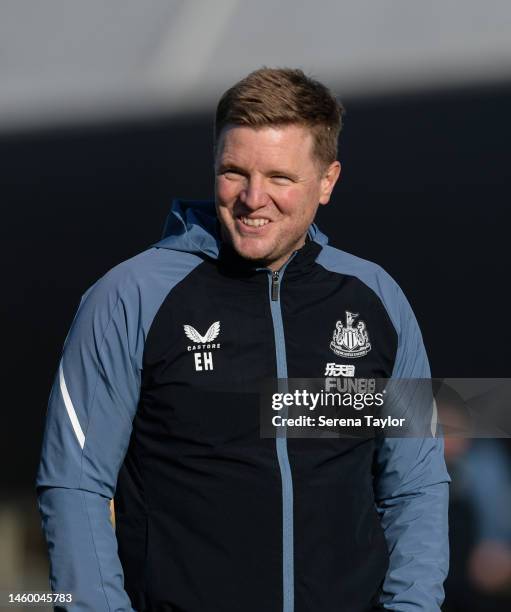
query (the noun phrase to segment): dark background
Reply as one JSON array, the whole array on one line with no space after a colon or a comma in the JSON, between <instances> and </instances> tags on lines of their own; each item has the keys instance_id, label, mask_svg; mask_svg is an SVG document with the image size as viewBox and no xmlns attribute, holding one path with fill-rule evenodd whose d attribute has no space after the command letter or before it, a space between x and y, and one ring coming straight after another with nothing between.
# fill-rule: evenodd
<instances>
[{"instance_id":1,"label":"dark background","mask_svg":"<svg viewBox=\"0 0 511 612\"><path fill-rule=\"evenodd\" d=\"M338 154L344 169L330 206L322 207L317 222L335 246L379 263L396 279L409 298L421 326L435 377L509 377L509 242L509 194L511 85L380 98L367 101L343 99L347 111ZM3 429L0 460L4 495L33 489L48 395L68 328L84 290L109 268L158 241L172 198L212 198L212 114L143 122L0 136L0 173L2 185L3 307L3 409L9 426Z\"/></svg>"}]
</instances>

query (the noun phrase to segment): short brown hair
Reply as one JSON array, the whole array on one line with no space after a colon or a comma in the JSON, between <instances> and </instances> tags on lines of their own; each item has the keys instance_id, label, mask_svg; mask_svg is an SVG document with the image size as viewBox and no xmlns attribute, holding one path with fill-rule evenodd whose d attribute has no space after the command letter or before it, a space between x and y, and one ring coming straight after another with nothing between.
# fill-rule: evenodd
<instances>
[{"instance_id":1,"label":"short brown hair","mask_svg":"<svg viewBox=\"0 0 511 612\"><path fill-rule=\"evenodd\" d=\"M222 130L229 124L257 127L297 124L308 127L312 133L314 141L313 153L322 166L327 166L337 158L337 140L342 127L342 116L345 112L343 107L328 88L321 83L307 76L299 69L263 67L251 73L226 91L220 99L216 110L215 129L215 150Z\"/></svg>"}]
</instances>

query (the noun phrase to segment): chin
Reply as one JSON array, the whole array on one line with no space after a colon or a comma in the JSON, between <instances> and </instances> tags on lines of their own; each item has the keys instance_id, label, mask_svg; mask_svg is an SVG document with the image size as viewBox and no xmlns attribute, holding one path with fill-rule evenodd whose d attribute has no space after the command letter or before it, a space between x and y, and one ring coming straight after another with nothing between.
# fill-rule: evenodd
<instances>
[{"instance_id":1,"label":"chin","mask_svg":"<svg viewBox=\"0 0 511 612\"><path fill-rule=\"evenodd\" d=\"M263 260L271 256L272 250L272 245L264 244L256 244L256 240L248 240L245 238L239 239L235 239L231 242L233 247L239 255L247 259L254 260Z\"/></svg>"},{"instance_id":2,"label":"chin","mask_svg":"<svg viewBox=\"0 0 511 612\"><path fill-rule=\"evenodd\" d=\"M252 261L259 261L263 262L267 260L270 256L269 252L256 249L247 249L239 248L234 244L234 248L239 255L245 259Z\"/></svg>"}]
</instances>

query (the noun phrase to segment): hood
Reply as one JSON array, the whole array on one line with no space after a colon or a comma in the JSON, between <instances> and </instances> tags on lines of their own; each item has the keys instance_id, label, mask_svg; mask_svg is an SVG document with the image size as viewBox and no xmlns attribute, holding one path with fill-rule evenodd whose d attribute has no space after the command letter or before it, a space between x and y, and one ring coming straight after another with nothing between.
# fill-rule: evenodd
<instances>
[{"instance_id":1,"label":"hood","mask_svg":"<svg viewBox=\"0 0 511 612\"><path fill-rule=\"evenodd\" d=\"M161 240L152 246L179 251L183 251L217 259L221 242L219 234L219 227L214 201L205 201L183 200L176 199L172 202L170 211L166 220ZM309 227L308 234L309 238L322 245L328 244L328 239L314 223Z\"/></svg>"}]
</instances>

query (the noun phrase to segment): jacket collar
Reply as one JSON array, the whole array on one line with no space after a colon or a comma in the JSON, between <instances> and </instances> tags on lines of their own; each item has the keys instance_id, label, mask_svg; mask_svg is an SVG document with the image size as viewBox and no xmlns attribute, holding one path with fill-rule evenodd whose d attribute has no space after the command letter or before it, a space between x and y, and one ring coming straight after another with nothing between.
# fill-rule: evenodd
<instances>
[{"instance_id":1,"label":"jacket collar","mask_svg":"<svg viewBox=\"0 0 511 612\"><path fill-rule=\"evenodd\" d=\"M221 242L218 260L220 264L223 268L242 274L251 275L265 269L262 265L256 262L250 261L242 257L234 250L230 244ZM286 277L298 273L302 273L312 266L322 248L322 245L314 241L307 235L305 244L292 255L286 270Z\"/></svg>"}]
</instances>

